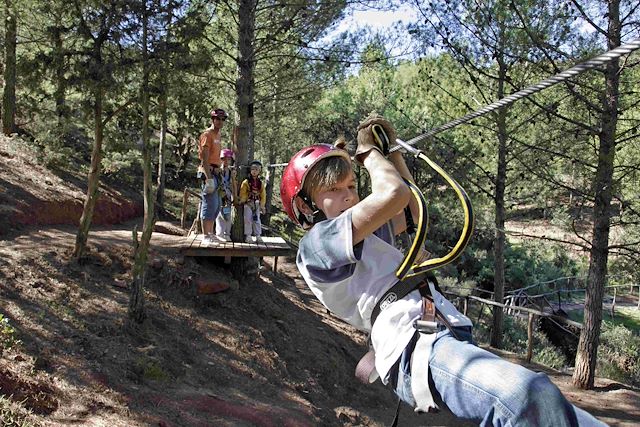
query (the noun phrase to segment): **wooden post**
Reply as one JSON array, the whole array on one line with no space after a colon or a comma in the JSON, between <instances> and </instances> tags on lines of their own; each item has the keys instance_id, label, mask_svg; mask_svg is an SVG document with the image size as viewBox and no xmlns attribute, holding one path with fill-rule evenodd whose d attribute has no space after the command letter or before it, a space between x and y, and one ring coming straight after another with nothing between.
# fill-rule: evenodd
<instances>
[{"instance_id":1,"label":"wooden post","mask_svg":"<svg viewBox=\"0 0 640 427\"><path fill-rule=\"evenodd\" d=\"M463 309L463 313L466 317L468 310L468 298L469 297L465 296L464 301Z\"/></svg>"},{"instance_id":2,"label":"wooden post","mask_svg":"<svg viewBox=\"0 0 640 427\"><path fill-rule=\"evenodd\" d=\"M270 226L270 222L272 209L273 183L275 175L275 167L273 166L269 165L267 169L265 189L266 197L266 206L264 218L264 224L268 227Z\"/></svg>"},{"instance_id":3,"label":"wooden post","mask_svg":"<svg viewBox=\"0 0 640 427\"><path fill-rule=\"evenodd\" d=\"M479 314L477 319L476 324L479 324L481 320L483 314L484 304L485 303L481 303L480 308Z\"/></svg>"},{"instance_id":4,"label":"wooden post","mask_svg":"<svg viewBox=\"0 0 640 427\"><path fill-rule=\"evenodd\" d=\"M277 269L278 257L276 256L275 255L273 264L272 269L272 271L274 274L277 273Z\"/></svg>"},{"instance_id":5,"label":"wooden post","mask_svg":"<svg viewBox=\"0 0 640 427\"><path fill-rule=\"evenodd\" d=\"M533 338L533 330L534 316L536 316L532 313L528 313L528 317L527 334L528 338L527 345L527 354L526 359L527 363L530 363L532 358Z\"/></svg>"},{"instance_id":6,"label":"wooden post","mask_svg":"<svg viewBox=\"0 0 640 427\"><path fill-rule=\"evenodd\" d=\"M188 189L189 188L185 187L183 195L183 201L181 213L181 228L185 228L188 197Z\"/></svg>"}]
</instances>

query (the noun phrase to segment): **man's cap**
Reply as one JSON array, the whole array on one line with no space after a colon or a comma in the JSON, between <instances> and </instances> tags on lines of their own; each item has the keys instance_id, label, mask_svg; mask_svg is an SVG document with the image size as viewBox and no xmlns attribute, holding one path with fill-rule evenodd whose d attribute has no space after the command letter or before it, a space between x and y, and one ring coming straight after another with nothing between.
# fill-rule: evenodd
<instances>
[{"instance_id":1,"label":"man's cap","mask_svg":"<svg viewBox=\"0 0 640 427\"><path fill-rule=\"evenodd\" d=\"M213 109L210 113L212 118L218 117L219 118L227 118L228 116L228 115L224 110L220 108L215 108L217 109Z\"/></svg>"}]
</instances>

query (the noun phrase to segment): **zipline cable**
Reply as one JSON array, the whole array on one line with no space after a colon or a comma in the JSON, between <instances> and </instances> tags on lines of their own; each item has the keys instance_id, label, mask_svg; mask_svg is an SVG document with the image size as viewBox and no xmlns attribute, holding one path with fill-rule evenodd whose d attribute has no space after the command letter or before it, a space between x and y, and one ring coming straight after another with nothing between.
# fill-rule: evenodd
<instances>
[{"instance_id":1,"label":"zipline cable","mask_svg":"<svg viewBox=\"0 0 640 427\"><path fill-rule=\"evenodd\" d=\"M517 100L531 95L593 68L630 53L640 48L640 38L636 38L630 42L604 53L535 84L490 104L474 112L417 136L405 142L406 144L413 145L426 140L435 135L493 111L511 104ZM391 148L392 152L403 148L400 145Z\"/></svg>"}]
</instances>

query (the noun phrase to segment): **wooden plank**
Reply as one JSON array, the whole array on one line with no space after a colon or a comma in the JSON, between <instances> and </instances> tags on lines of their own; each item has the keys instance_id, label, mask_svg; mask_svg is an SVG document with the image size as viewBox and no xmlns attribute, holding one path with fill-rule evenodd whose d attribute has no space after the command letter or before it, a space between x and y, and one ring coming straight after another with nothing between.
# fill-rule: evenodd
<instances>
[{"instance_id":1,"label":"wooden plank","mask_svg":"<svg viewBox=\"0 0 640 427\"><path fill-rule=\"evenodd\" d=\"M246 257L285 256L290 256L295 255L295 250L288 245L281 237L264 237L261 242L246 243L244 242L227 242L217 241L206 245L202 244L202 235L199 235L190 241L186 239L184 245L180 247L180 252L186 256L220 256L225 258L225 262L229 262L231 257Z\"/></svg>"},{"instance_id":2,"label":"wooden plank","mask_svg":"<svg viewBox=\"0 0 640 427\"><path fill-rule=\"evenodd\" d=\"M251 257L278 256L289 256L294 255L295 252L291 249L275 248L261 248L257 247L241 248L242 247L226 248L207 247L195 248L184 248L180 251L186 256L210 256L233 257Z\"/></svg>"},{"instance_id":3,"label":"wooden plank","mask_svg":"<svg viewBox=\"0 0 640 427\"><path fill-rule=\"evenodd\" d=\"M199 236L195 234L193 235L186 236L181 244L182 247L186 246L187 247L192 247L197 238Z\"/></svg>"}]
</instances>

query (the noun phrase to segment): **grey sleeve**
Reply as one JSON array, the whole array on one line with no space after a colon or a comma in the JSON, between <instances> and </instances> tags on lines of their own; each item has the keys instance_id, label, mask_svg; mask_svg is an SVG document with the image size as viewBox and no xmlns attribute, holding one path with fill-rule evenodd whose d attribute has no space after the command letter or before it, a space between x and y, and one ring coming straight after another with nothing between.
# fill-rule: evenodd
<instances>
[{"instance_id":1,"label":"grey sleeve","mask_svg":"<svg viewBox=\"0 0 640 427\"><path fill-rule=\"evenodd\" d=\"M351 276L355 270L356 262L360 259L362 252L362 242L354 247L352 243L352 233L351 209L336 218L323 221L313 226L300 242L297 264L304 266L313 280L319 283L331 283L343 280Z\"/></svg>"}]
</instances>

